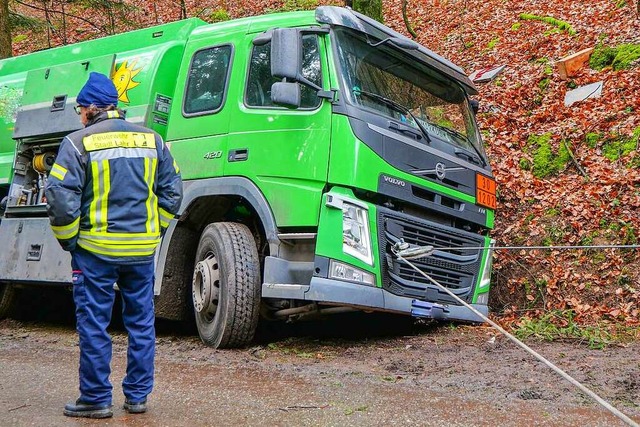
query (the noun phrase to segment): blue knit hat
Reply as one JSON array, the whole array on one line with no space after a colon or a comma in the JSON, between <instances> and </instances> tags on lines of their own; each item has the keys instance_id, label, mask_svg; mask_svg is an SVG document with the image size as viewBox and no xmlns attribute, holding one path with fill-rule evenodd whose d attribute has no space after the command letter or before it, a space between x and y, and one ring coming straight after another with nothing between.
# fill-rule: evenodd
<instances>
[{"instance_id":1,"label":"blue knit hat","mask_svg":"<svg viewBox=\"0 0 640 427\"><path fill-rule=\"evenodd\" d=\"M91 72L86 83L79 93L76 99L77 104L83 106L87 107L93 104L97 107L102 108L111 105L117 106L118 98L118 92L113 82L106 75L95 72Z\"/></svg>"}]
</instances>

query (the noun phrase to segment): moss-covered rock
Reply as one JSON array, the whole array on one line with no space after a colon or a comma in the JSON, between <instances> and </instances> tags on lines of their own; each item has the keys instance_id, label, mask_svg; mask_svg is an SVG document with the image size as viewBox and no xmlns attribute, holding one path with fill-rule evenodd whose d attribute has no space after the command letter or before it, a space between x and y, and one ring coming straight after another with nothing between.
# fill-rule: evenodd
<instances>
[{"instance_id":1,"label":"moss-covered rock","mask_svg":"<svg viewBox=\"0 0 640 427\"><path fill-rule=\"evenodd\" d=\"M596 47L590 58L589 64L592 69L599 70L610 66L615 70L625 69L630 67L632 63L640 59L640 44L623 44L616 47L604 46L604 45Z\"/></svg>"},{"instance_id":2,"label":"moss-covered rock","mask_svg":"<svg viewBox=\"0 0 640 427\"><path fill-rule=\"evenodd\" d=\"M554 151L551 145L551 134L548 133L540 135L530 135L528 139L528 149L533 153L533 164L532 169L533 175L539 178L544 178L556 174L565 167L570 158L570 154L564 142L561 143L557 151Z\"/></svg>"},{"instance_id":3,"label":"moss-covered rock","mask_svg":"<svg viewBox=\"0 0 640 427\"><path fill-rule=\"evenodd\" d=\"M602 146L602 152L603 156L612 161L616 161L628 155L633 151L637 151L640 143L640 128L638 126L630 137L621 135L615 138L611 139ZM638 167L639 160L636 156L627 166L630 167Z\"/></svg>"}]
</instances>

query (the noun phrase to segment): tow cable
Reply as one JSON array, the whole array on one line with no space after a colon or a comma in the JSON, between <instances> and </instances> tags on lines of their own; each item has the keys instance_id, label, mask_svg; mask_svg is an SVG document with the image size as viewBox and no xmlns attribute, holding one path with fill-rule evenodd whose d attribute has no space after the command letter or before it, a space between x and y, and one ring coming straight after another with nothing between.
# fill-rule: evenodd
<instances>
[{"instance_id":1,"label":"tow cable","mask_svg":"<svg viewBox=\"0 0 640 427\"><path fill-rule=\"evenodd\" d=\"M542 356L469 304L464 301L448 289L410 262L410 259L417 259L432 255L436 249L432 246L412 246L402 240L394 244L391 249L398 260L405 263L428 280L486 322L514 343L532 355L541 362L589 396L618 418L630 426L636 427L640 427L640 425L630 418L585 386L548 360ZM637 248L639 245L601 245L597 246L561 246L551 247L547 246L535 247L523 247L457 248L456 249L558 249L580 248L582 249L601 248ZM446 309L440 305L434 305L441 309Z\"/></svg>"}]
</instances>

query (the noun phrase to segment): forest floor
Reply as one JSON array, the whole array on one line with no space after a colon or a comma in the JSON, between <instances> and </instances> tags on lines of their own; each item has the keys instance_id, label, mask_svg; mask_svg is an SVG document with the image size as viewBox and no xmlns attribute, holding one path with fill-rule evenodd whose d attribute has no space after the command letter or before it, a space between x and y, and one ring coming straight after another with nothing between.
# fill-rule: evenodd
<instances>
[{"instance_id":1,"label":"forest floor","mask_svg":"<svg viewBox=\"0 0 640 427\"><path fill-rule=\"evenodd\" d=\"M204 346L198 337L178 323L157 322L156 386L149 400L150 412L140 416L127 415L121 408L124 399L119 386L126 366L126 335L116 317L111 333L114 341L111 379L114 386L114 418L104 425L204 426L209 425L339 426L440 425L455 426L623 426L623 422L560 376L489 327L414 323L405 318L366 314L348 314L306 323L284 325L262 336L251 348L218 350ZM0 417L4 426L43 425L69 425L61 410L64 404L77 398L78 347L71 300L50 300L50 310L33 311L0 322ZM592 349L585 342L557 340L553 342L527 341L528 345L625 414L640 423L640 342Z\"/></svg>"}]
</instances>

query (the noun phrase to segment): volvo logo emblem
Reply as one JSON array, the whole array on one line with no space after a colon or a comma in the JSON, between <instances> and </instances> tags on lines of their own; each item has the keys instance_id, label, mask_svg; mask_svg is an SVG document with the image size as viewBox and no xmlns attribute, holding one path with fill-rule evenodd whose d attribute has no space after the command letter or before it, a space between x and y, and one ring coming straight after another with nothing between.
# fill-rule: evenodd
<instances>
[{"instance_id":1,"label":"volvo logo emblem","mask_svg":"<svg viewBox=\"0 0 640 427\"><path fill-rule=\"evenodd\" d=\"M446 174L446 166L442 163L438 162L435 167L435 171L436 175L439 180L443 180L445 178Z\"/></svg>"}]
</instances>

